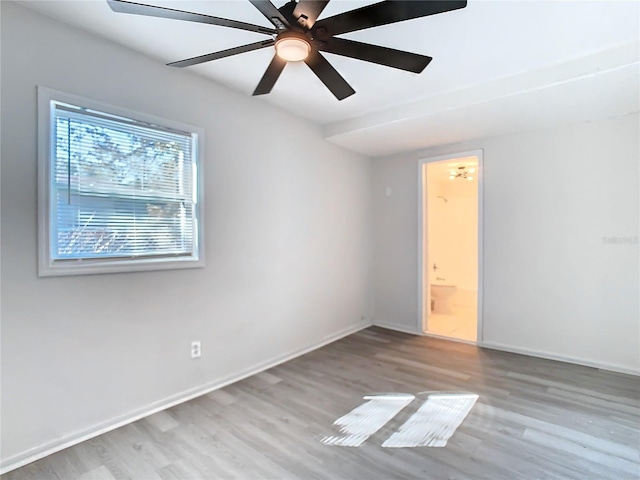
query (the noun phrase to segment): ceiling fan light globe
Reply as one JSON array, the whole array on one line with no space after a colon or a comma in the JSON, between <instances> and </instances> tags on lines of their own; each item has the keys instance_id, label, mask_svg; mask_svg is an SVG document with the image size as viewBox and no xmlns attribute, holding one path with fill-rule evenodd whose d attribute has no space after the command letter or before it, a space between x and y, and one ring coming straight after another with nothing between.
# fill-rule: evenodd
<instances>
[{"instance_id":1,"label":"ceiling fan light globe","mask_svg":"<svg viewBox=\"0 0 640 480\"><path fill-rule=\"evenodd\" d=\"M307 58L311 50L310 44L301 38L291 37L287 38L278 39L275 44L276 52L278 56L284 60L292 62L301 61Z\"/></svg>"}]
</instances>

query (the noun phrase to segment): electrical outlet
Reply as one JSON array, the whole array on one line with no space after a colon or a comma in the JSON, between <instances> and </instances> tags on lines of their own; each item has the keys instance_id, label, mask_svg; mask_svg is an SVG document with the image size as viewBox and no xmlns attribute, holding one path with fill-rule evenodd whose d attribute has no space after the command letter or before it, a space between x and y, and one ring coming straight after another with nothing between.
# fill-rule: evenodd
<instances>
[{"instance_id":1,"label":"electrical outlet","mask_svg":"<svg viewBox=\"0 0 640 480\"><path fill-rule=\"evenodd\" d=\"M202 353L201 350L201 342L199 341L193 341L191 344L191 358L193 359L200 358Z\"/></svg>"}]
</instances>

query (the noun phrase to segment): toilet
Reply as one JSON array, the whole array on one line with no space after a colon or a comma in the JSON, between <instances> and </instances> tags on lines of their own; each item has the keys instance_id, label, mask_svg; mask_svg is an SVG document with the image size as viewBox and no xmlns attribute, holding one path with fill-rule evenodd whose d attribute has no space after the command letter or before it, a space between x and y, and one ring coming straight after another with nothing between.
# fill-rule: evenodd
<instances>
[{"instance_id":1,"label":"toilet","mask_svg":"<svg viewBox=\"0 0 640 480\"><path fill-rule=\"evenodd\" d=\"M451 298L457 290L457 285L435 284L431 284L430 288L432 304L432 312L438 314L452 314Z\"/></svg>"}]
</instances>

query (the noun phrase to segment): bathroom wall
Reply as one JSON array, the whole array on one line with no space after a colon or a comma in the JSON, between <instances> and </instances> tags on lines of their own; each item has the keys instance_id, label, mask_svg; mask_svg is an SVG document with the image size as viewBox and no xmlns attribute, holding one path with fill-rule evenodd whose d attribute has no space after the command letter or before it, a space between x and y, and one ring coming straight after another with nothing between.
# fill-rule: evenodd
<instances>
[{"instance_id":1,"label":"bathroom wall","mask_svg":"<svg viewBox=\"0 0 640 480\"><path fill-rule=\"evenodd\" d=\"M429 282L434 283L439 278L445 278L440 283L457 285L458 289L451 302L456 306L473 308L477 303L478 245L478 185L476 180L470 181L460 179L449 180L444 167L445 163L438 162L426 164L427 174L427 241ZM435 262L439 270L434 272L432 267Z\"/></svg>"}]
</instances>

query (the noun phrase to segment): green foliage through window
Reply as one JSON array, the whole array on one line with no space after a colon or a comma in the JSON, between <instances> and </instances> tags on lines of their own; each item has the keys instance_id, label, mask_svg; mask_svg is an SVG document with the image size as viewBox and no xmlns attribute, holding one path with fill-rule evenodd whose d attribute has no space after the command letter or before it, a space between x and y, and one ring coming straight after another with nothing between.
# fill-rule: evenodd
<instances>
[{"instance_id":1,"label":"green foliage through window","mask_svg":"<svg viewBox=\"0 0 640 480\"><path fill-rule=\"evenodd\" d=\"M53 119L50 203L51 209L51 258L55 260L127 257L192 256L197 246L197 207L195 156L196 134L176 131L59 103L53 102Z\"/></svg>"}]
</instances>

